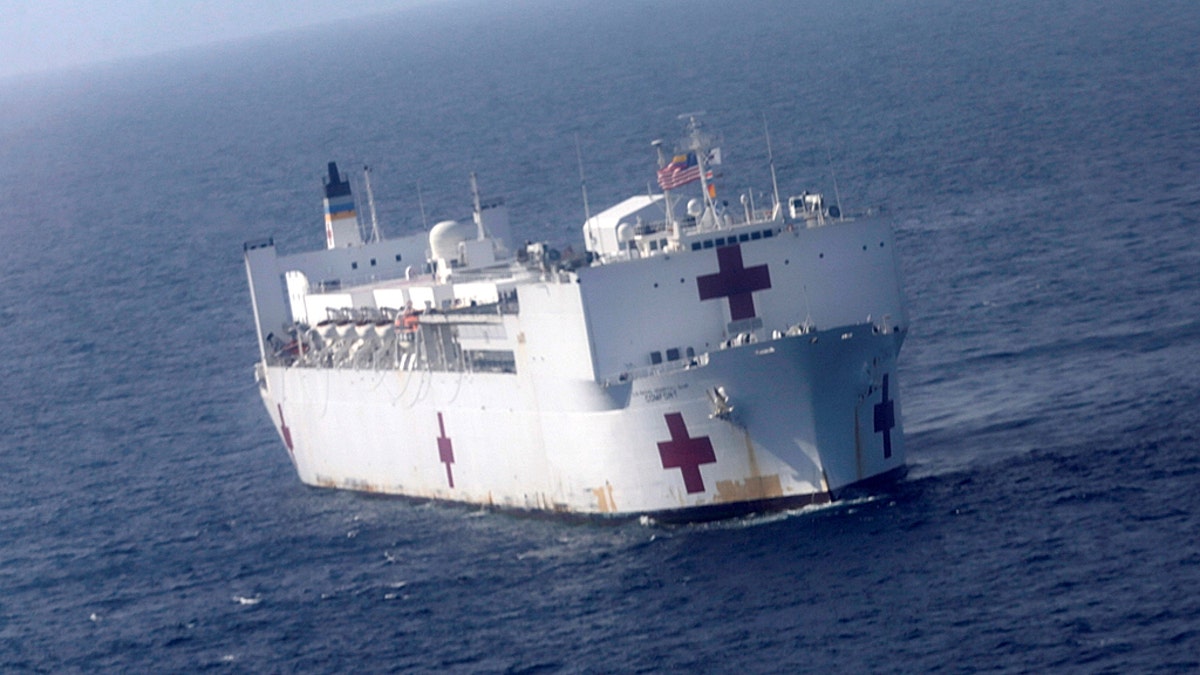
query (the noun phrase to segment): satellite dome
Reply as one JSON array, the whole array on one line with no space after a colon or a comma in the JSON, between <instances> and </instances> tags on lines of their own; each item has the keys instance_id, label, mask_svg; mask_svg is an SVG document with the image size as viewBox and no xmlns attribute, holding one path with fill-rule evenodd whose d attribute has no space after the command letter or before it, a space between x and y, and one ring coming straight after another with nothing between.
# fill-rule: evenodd
<instances>
[{"instance_id":1,"label":"satellite dome","mask_svg":"<svg viewBox=\"0 0 1200 675\"><path fill-rule=\"evenodd\" d=\"M431 230L429 236L430 248L434 259L443 259L450 260L458 258L458 247L460 243L475 239L476 235L476 227L471 223L464 223L452 220L438 222Z\"/></svg>"}]
</instances>

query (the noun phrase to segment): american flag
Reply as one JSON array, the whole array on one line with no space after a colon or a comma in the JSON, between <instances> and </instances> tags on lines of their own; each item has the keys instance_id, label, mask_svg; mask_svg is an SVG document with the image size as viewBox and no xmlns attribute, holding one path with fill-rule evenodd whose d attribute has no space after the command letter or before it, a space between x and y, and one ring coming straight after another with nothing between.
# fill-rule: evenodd
<instances>
[{"instance_id":1,"label":"american flag","mask_svg":"<svg viewBox=\"0 0 1200 675\"><path fill-rule=\"evenodd\" d=\"M700 168L695 153L675 155L670 163L658 170L657 175L659 185L664 191L677 188L700 179Z\"/></svg>"}]
</instances>

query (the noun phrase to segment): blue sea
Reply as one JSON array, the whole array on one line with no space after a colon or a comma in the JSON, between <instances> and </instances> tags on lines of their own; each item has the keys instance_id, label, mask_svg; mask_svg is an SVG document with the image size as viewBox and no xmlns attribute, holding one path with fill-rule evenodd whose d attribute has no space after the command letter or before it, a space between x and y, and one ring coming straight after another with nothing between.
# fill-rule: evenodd
<instances>
[{"instance_id":1,"label":"blue sea","mask_svg":"<svg viewBox=\"0 0 1200 675\"><path fill-rule=\"evenodd\" d=\"M848 0L452 2L137 60L0 80L0 672L441 672L484 673L765 672L1193 672L1200 668L1200 8L1193 0ZM371 166L381 230L393 236L420 230L422 202L431 220L469 215L469 172L476 171L484 194L506 197L519 236L579 246L583 216L577 147L593 211L645 190L656 166L650 141L682 133L678 114L696 112L721 137L730 190L770 190L763 120L768 122L782 190L836 192L846 208L878 208L896 227L912 322L899 370L910 474L894 486L828 507L693 526L579 524L303 487L261 405L251 371L257 353L241 243L271 235L286 253L322 247L321 178L327 161Z\"/></svg>"}]
</instances>

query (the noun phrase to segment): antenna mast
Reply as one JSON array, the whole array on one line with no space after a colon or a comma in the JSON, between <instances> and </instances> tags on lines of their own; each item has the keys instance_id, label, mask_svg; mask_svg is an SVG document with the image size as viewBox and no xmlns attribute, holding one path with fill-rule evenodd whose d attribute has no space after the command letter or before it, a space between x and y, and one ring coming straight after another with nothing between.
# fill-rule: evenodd
<instances>
[{"instance_id":1,"label":"antenna mast","mask_svg":"<svg viewBox=\"0 0 1200 675\"><path fill-rule=\"evenodd\" d=\"M423 230L427 232L429 228L428 225L427 218L423 200L420 181L418 180L416 185L418 196L419 207L422 218Z\"/></svg>"},{"instance_id":2,"label":"antenna mast","mask_svg":"<svg viewBox=\"0 0 1200 675\"><path fill-rule=\"evenodd\" d=\"M774 201L774 205L773 219L778 217L781 210L781 206L776 171L773 158L773 153L766 116L764 112L763 116L764 130L767 146L770 170L772 179Z\"/></svg>"},{"instance_id":3,"label":"antenna mast","mask_svg":"<svg viewBox=\"0 0 1200 675\"><path fill-rule=\"evenodd\" d=\"M585 224L590 225L590 212L587 189L586 185L586 181L582 159L580 142L578 133L575 133L575 140L577 155L578 168L580 180L584 210L585 210Z\"/></svg>"},{"instance_id":4,"label":"antenna mast","mask_svg":"<svg viewBox=\"0 0 1200 675\"><path fill-rule=\"evenodd\" d=\"M477 178L475 172L470 172L470 180L474 209L474 216L477 226L477 236L480 241L486 238L482 220L482 206L477 184Z\"/></svg>"},{"instance_id":5,"label":"antenna mast","mask_svg":"<svg viewBox=\"0 0 1200 675\"><path fill-rule=\"evenodd\" d=\"M381 238L379 233L376 210L370 178L370 167L365 164L363 169L365 185L368 199L369 210L371 218L372 236L371 241L374 243L379 242Z\"/></svg>"}]
</instances>

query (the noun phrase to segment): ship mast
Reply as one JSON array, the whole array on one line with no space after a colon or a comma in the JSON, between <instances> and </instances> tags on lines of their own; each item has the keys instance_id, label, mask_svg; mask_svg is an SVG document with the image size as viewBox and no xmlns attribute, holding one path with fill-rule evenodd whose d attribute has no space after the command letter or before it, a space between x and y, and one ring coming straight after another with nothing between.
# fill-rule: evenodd
<instances>
[{"instance_id":1,"label":"ship mast","mask_svg":"<svg viewBox=\"0 0 1200 675\"><path fill-rule=\"evenodd\" d=\"M589 237L594 241L594 234L591 233L591 220L586 181L582 159L580 142L578 133L575 133L575 139L578 168L584 209L585 213L585 230L589 232Z\"/></svg>"},{"instance_id":2,"label":"ship mast","mask_svg":"<svg viewBox=\"0 0 1200 675\"><path fill-rule=\"evenodd\" d=\"M376 210L370 178L370 167L365 164L363 169L365 186L366 189L371 220L372 235L371 240L374 243L380 241Z\"/></svg>"},{"instance_id":3,"label":"ship mast","mask_svg":"<svg viewBox=\"0 0 1200 675\"><path fill-rule=\"evenodd\" d=\"M772 179L774 203L774 207L772 213L772 220L776 219L780 216L781 209L775 164L774 165L773 153L766 116L763 114L764 131L768 153L769 165Z\"/></svg>"},{"instance_id":4,"label":"ship mast","mask_svg":"<svg viewBox=\"0 0 1200 675\"><path fill-rule=\"evenodd\" d=\"M696 116L704 114L702 111L679 116L688 118L688 127L689 135L687 148L695 153L697 163L699 170L703 198L708 211L715 215L715 207L708 187L707 170L706 162L708 158L707 154L711 145L709 137L700 131L701 125Z\"/></svg>"},{"instance_id":5,"label":"ship mast","mask_svg":"<svg viewBox=\"0 0 1200 675\"><path fill-rule=\"evenodd\" d=\"M470 182L472 194L474 211L474 218L477 225L477 237L480 241L486 238L482 217L482 208L481 201L477 184L476 172L470 172Z\"/></svg>"},{"instance_id":6,"label":"ship mast","mask_svg":"<svg viewBox=\"0 0 1200 675\"><path fill-rule=\"evenodd\" d=\"M416 187L419 205L419 209L421 214L423 230L428 231L429 230L428 221L424 204L423 199L420 181L418 180L416 184Z\"/></svg>"}]
</instances>

